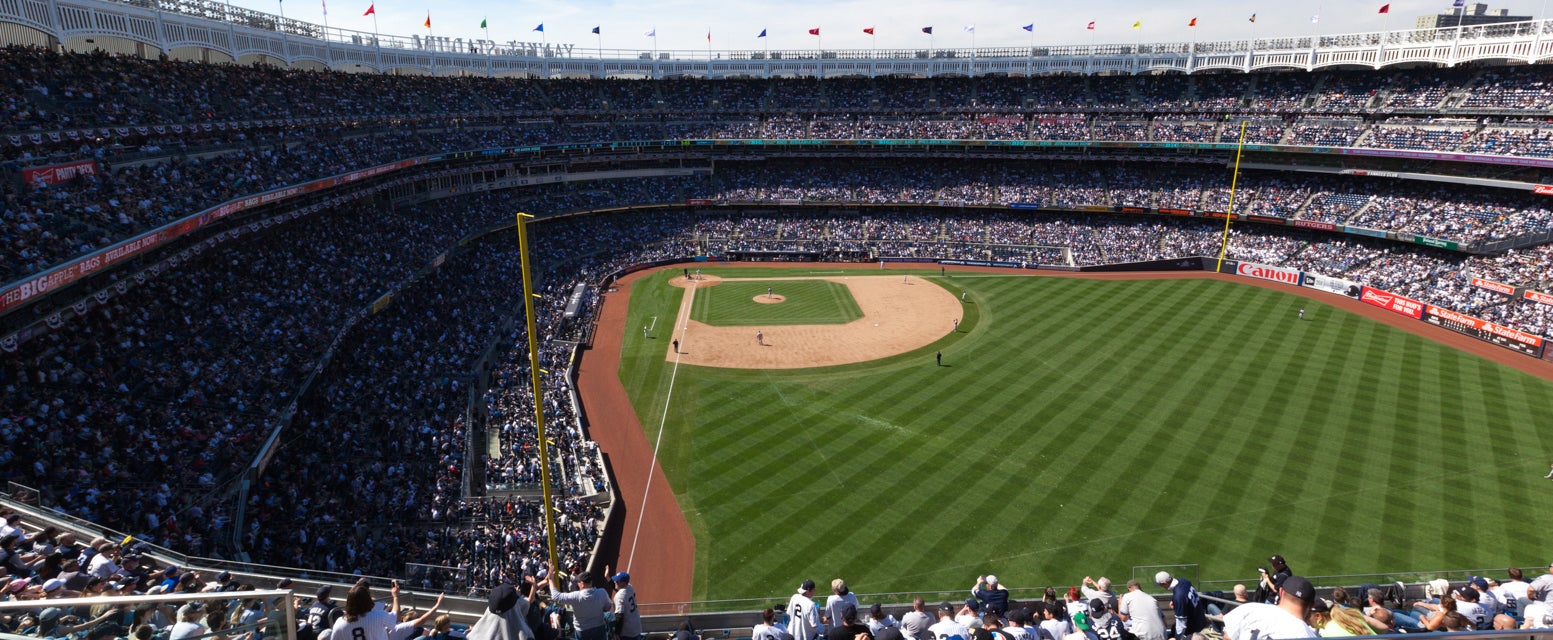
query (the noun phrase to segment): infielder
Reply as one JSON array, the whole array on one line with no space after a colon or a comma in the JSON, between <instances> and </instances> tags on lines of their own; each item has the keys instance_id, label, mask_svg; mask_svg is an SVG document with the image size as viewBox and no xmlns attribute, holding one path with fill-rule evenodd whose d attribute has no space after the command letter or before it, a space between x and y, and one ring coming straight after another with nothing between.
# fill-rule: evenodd
<instances>
[{"instance_id":1,"label":"infielder","mask_svg":"<svg viewBox=\"0 0 1553 640\"><path fill-rule=\"evenodd\" d=\"M672 342L674 353L679 353L679 340L675 338Z\"/></svg>"},{"instance_id":2,"label":"infielder","mask_svg":"<svg viewBox=\"0 0 1553 640\"><path fill-rule=\"evenodd\" d=\"M763 332L758 330L757 329L756 336L758 345L764 346L763 337Z\"/></svg>"}]
</instances>

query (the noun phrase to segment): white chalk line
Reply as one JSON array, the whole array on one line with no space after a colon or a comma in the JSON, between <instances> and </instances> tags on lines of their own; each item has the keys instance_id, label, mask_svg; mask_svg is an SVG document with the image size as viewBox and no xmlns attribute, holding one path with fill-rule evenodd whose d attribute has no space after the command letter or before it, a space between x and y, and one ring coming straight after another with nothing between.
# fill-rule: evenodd
<instances>
[{"instance_id":1,"label":"white chalk line","mask_svg":"<svg viewBox=\"0 0 1553 640\"><path fill-rule=\"evenodd\" d=\"M668 389L665 395L663 411L644 485L643 495L638 512L638 519L633 534L630 553L624 570L629 571L632 566L642 524L645 517L647 500L649 495L668 413L681 356L680 349L676 348L674 362ZM679 330L681 347L686 343L685 334L689 329L688 318L694 299L694 294L697 282L692 280L684 295L684 301L675 322L675 327Z\"/></svg>"}]
</instances>

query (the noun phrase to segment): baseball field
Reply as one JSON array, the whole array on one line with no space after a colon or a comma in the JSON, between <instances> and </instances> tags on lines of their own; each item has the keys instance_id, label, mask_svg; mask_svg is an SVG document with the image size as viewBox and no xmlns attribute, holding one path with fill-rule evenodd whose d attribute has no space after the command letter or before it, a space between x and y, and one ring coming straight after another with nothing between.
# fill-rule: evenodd
<instances>
[{"instance_id":1,"label":"baseball field","mask_svg":"<svg viewBox=\"0 0 1553 640\"><path fill-rule=\"evenodd\" d=\"M1502 566L1546 561L1545 531L1553 530L1553 481L1543 479L1553 461L1553 382L1339 308L1326 301L1224 279L1090 279L928 271L774 269L706 266L702 281L685 281L679 269L648 274L631 284L618 374L669 486L650 489L673 492L694 536L693 599L780 598L806 577L822 583L839 576L864 593L968 588L978 574L995 573L1012 588L1074 583L1087 574L1125 581L1137 565L1198 564L1204 580L1253 577L1258 559L1281 552L1299 574L1320 575ZM651 554L651 540L626 521L626 543ZM751 303L770 289L782 302Z\"/></svg>"}]
</instances>

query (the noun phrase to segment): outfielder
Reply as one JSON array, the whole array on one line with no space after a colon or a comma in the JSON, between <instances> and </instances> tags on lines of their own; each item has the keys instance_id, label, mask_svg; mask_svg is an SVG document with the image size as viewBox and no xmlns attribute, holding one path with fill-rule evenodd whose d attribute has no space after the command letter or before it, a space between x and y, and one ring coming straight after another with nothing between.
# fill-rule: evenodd
<instances>
[{"instance_id":1,"label":"outfielder","mask_svg":"<svg viewBox=\"0 0 1553 640\"><path fill-rule=\"evenodd\" d=\"M1549 471L1551 472L1549 474L1545 476L1545 479L1553 479L1553 471Z\"/></svg>"},{"instance_id":2,"label":"outfielder","mask_svg":"<svg viewBox=\"0 0 1553 640\"><path fill-rule=\"evenodd\" d=\"M1305 313L1305 309L1304 308L1300 308L1299 312L1298 317L1299 320L1303 320L1303 319Z\"/></svg>"}]
</instances>

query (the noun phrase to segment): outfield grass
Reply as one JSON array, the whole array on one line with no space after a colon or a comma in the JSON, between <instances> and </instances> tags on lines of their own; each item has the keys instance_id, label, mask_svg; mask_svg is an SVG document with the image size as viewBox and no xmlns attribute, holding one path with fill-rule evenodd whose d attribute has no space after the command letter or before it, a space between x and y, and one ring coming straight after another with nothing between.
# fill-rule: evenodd
<instances>
[{"instance_id":1,"label":"outfield grass","mask_svg":"<svg viewBox=\"0 0 1553 640\"><path fill-rule=\"evenodd\" d=\"M1203 579L1248 579L1270 553L1282 553L1299 574L1320 575L1501 566L1545 562L1545 532L1553 529L1547 469L1553 450L1547 437L1553 384L1312 300L1221 280L1103 281L1012 276L960 276L949 287L971 292L963 329L918 352L867 363L809 370L739 371L680 366L664 428L660 460L697 536L695 598L785 597L800 580L842 577L861 592L967 589L978 574L994 573L1012 587L1075 583L1086 574L1126 581L1136 565L1200 563ZM672 366L664 361L662 345L627 333L620 374L651 440L656 439ZM681 298L664 273L635 284L631 318L672 317ZM765 275L759 270L705 269L726 277ZM940 348L949 367L933 367L931 353Z\"/></svg>"},{"instance_id":2,"label":"outfield grass","mask_svg":"<svg viewBox=\"0 0 1553 640\"><path fill-rule=\"evenodd\" d=\"M749 281L726 280L713 287L697 288L692 311L692 319L714 326L753 326L831 324L843 324L862 318L862 313L846 286L825 280ZM787 299L783 303L771 304L758 303L754 298L767 296L768 290Z\"/></svg>"}]
</instances>

